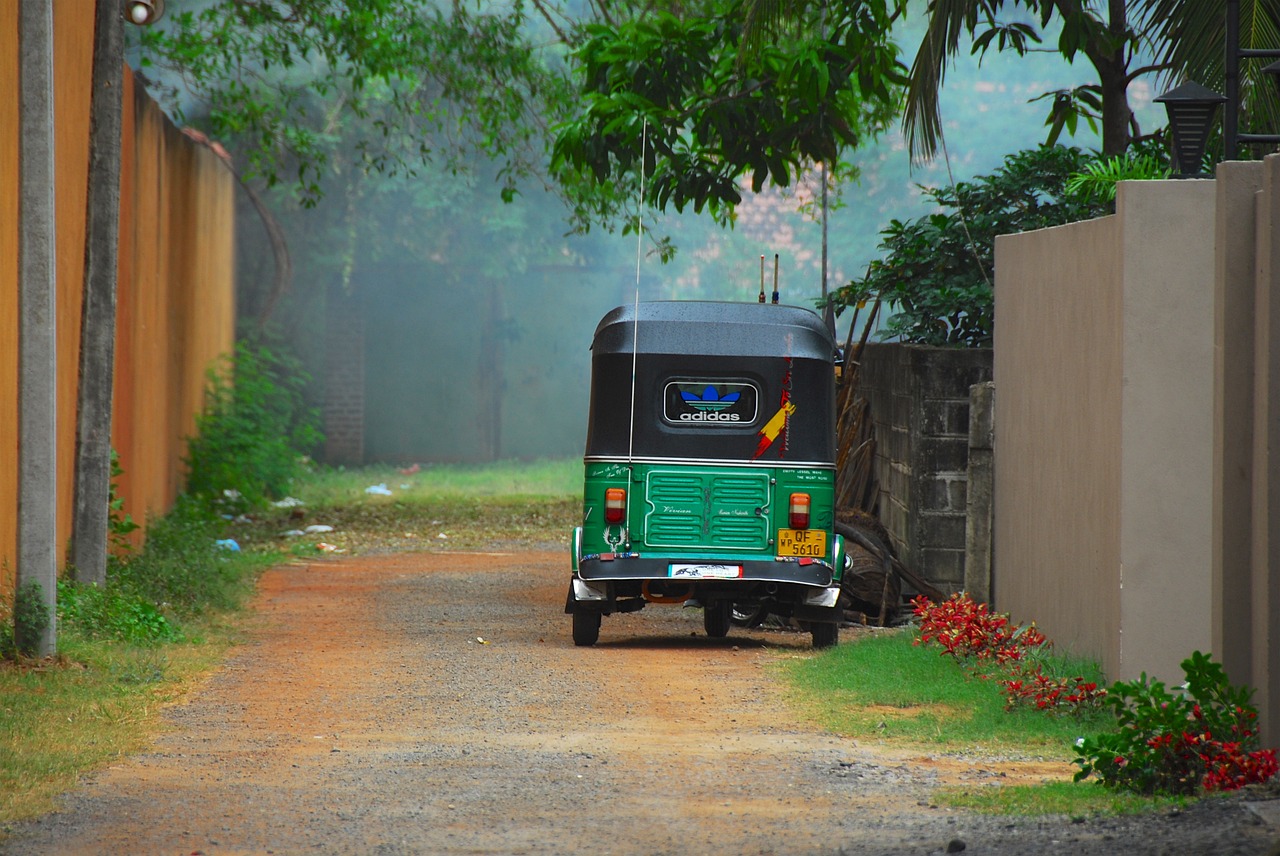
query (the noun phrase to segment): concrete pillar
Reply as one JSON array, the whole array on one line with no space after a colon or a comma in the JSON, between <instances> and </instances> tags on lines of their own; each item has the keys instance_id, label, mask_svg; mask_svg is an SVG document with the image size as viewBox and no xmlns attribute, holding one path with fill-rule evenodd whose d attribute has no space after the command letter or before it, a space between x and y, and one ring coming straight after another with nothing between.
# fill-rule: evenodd
<instances>
[{"instance_id":1,"label":"concrete pillar","mask_svg":"<svg viewBox=\"0 0 1280 856\"><path fill-rule=\"evenodd\" d=\"M1280 157L1270 156L1264 162L1264 181L1258 214L1258 272L1255 299L1252 522L1251 569L1249 589L1252 683L1256 690L1254 700L1259 710L1263 745L1273 745L1280 737L1280 301L1273 296L1280 283L1280 242L1275 233L1280 224Z\"/></svg>"},{"instance_id":2,"label":"concrete pillar","mask_svg":"<svg viewBox=\"0 0 1280 856\"><path fill-rule=\"evenodd\" d=\"M1258 264L1256 198L1264 177L1261 161L1219 163L1216 178L1215 278L1214 307L1214 376L1212 628L1213 651L1234 683L1252 683L1251 550L1254 364L1255 290Z\"/></svg>"},{"instance_id":3,"label":"concrete pillar","mask_svg":"<svg viewBox=\"0 0 1280 856\"><path fill-rule=\"evenodd\" d=\"M985 382L970 386L969 431L964 586L969 595L977 602L990 604L992 596L992 543L994 500L994 468L993 463L995 382Z\"/></svg>"},{"instance_id":4,"label":"concrete pillar","mask_svg":"<svg viewBox=\"0 0 1280 856\"><path fill-rule=\"evenodd\" d=\"M46 657L56 650L57 504L56 453L56 312L54 168L53 25L52 3L20 3L19 8L20 149L19 232L20 317L19 322L19 422L18 583L20 595L29 584L39 584L50 620L37 639L19 637L19 646Z\"/></svg>"}]
</instances>

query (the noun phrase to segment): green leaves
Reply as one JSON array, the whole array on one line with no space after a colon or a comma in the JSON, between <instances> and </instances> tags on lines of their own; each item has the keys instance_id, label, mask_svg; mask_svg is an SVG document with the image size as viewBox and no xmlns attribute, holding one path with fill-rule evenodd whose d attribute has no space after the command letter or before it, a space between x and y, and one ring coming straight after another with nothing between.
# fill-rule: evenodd
<instances>
[{"instance_id":1,"label":"green leaves","mask_svg":"<svg viewBox=\"0 0 1280 856\"><path fill-rule=\"evenodd\" d=\"M207 507L237 513L265 508L268 501L282 498L301 471L301 461L322 439L316 427L317 416L305 407L301 393L308 379L296 362L266 350L239 343L234 360L211 374L204 409L197 419L197 436L188 440L187 493L201 500Z\"/></svg>"},{"instance_id":2,"label":"green leaves","mask_svg":"<svg viewBox=\"0 0 1280 856\"><path fill-rule=\"evenodd\" d=\"M510 174L507 189L540 166L541 130L544 115L554 118L563 112L570 96L564 70L544 62L547 53L534 49L522 6L476 10L462 3L445 10L419 0L370 0L341 8L327 2L247 3L236 0L214 0L195 11L183 10L140 32L141 59L153 87L181 122L197 124L212 138L227 142L247 163L244 174L261 177L268 185L291 183L302 205L315 205L337 147L356 152L358 169L388 174L409 174L426 163L460 163L459 153L480 151L503 160Z\"/></svg>"},{"instance_id":3,"label":"green leaves","mask_svg":"<svg viewBox=\"0 0 1280 856\"><path fill-rule=\"evenodd\" d=\"M1065 183L1089 160L1078 148L1044 147L1009 155L1000 170L951 187L920 188L942 210L910 222L894 220L881 232L883 257L872 262L864 278L852 281L834 293L833 300L838 310L878 296L894 310L882 335L917 344L960 347L989 347L993 338L994 236L1058 225L1108 213L1107 202L1068 194Z\"/></svg>"},{"instance_id":4,"label":"green leaves","mask_svg":"<svg viewBox=\"0 0 1280 856\"><path fill-rule=\"evenodd\" d=\"M585 29L586 40L574 54L582 87L582 109L577 117L556 127L551 166L558 176L587 175L598 185L637 186L636 168L644 168L645 202L659 208L706 210L726 222L741 197L737 179L749 175L754 191L769 182L786 187L804 166L815 162L834 163L842 153L887 127L895 112L903 71L887 35L889 16L885 0L830 11L824 37L818 37L817 17L806 19L803 34L750 52L740 52L745 3L731 0L704 17L678 18L664 12L614 26L597 25Z\"/></svg>"},{"instance_id":5,"label":"green leaves","mask_svg":"<svg viewBox=\"0 0 1280 856\"><path fill-rule=\"evenodd\" d=\"M1170 174L1168 151L1161 142L1132 147L1125 155L1099 159L1083 165L1081 171L1071 176L1066 185L1066 191L1070 194L1088 201L1096 199L1107 203L1115 201L1117 182L1124 180L1144 180L1167 179Z\"/></svg>"},{"instance_id":6,"label":"green leaves","mask_svg":"<svg viewBox=\"0 0 1280 856\"><path fill-rule=\"evenodd\" d=\"M1031 102L1050 99L1051 107L1045 123L1051 129L1045 145L1053 146L1057 144L1064 128L1071 137L1076 133L1080 120L1083 119L1093 131L1097 131L1102 108L1101 91L1097 85L1090 84L1069 89L1061 89L1045 93L1031 100Z\"/></svg>"},{"instance_id":7,"label":"green leaves","mask_svg":"<svg viewBox=\"0 0 1280 856\"><path fill-rule=\"evenodd\" d=\"M1194 794L1201 790L1227 790L1266 780L1276 773L1275 750L1258 750L1257 711L1250 704L1252 689L1231 685L1222 666L1198 650L1181 663L1187 682L1175 692L1170 692L1161 681L1151 679L1144 673L1135 681L1117 682L1109 689L1104 703L1115 715L1116 731L1077 740L1076 782L1094 775L1102 785L1147 794Z\"/></svg>"}]
</instances>

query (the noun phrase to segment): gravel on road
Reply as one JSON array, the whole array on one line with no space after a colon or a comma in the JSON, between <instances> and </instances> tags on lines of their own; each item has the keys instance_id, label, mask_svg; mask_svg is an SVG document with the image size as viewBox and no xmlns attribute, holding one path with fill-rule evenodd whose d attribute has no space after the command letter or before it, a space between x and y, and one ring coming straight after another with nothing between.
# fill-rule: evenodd
<instances>
[{"instance_id":1,"label":"gravel on road","mask_svg":"<svg viewBox=\"0 0 1280 856\"><path fill-rule=\"evenodd\" d=\"M1280 836L1280 799L1242 798L1203 800L1187 810L1132 818L1087 819L995 817L947 809L931 799L940 784L980 788L1071 776L1070 765L980 755L942 757L828 733L798 717L766 667L780 657L811 655L808 634L735 628L726 640L706 637L698 611L664 606L606 619L596 647L574 648L563 608L569 568L564 552L433 552L336 559L274 568L261 579L251 640L186 701L166 711L166 730L151 749L91 776L52 815L18 826L0 849L9 854L116 853L735 854L1228 854L1273 854Z\"/></svg>"}]
</instances>

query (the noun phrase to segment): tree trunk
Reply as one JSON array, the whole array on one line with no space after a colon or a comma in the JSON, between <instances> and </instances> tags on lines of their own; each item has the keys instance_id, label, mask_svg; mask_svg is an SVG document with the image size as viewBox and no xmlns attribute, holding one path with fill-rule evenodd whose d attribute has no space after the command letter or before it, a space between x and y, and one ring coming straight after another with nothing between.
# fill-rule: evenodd
<instances>
[{"instance_id":1,"label":"tree trunk","mask_svg":"<svg viewBox=\"0 0 1280 856\"><path fill-rule=\"evenodd\" d=\"M1102 137L1102 153L1105 158L1122 154L1127 150L1130 140L1132 114L1127 95L1127 75L1122 56L1112 56L1109 61L1097 65L1103 93L1101 125Z\"/></svg>"}]
</instances>

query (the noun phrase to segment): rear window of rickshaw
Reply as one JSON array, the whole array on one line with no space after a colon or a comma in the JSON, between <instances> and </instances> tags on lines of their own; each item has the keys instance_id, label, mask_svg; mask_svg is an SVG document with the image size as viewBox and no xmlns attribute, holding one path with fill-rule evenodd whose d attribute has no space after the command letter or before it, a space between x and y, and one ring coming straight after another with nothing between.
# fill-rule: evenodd
<instances>
[{"instance_id":1,"label":"rear window of rickshaw","mask_svg":"<svg viewBox=\"0 0 1280 856\"><path fill-rule=\"evenodd\" d=\"M740 379L704 378L685 377L672 379L665 384L663 392L663 421L670 425L689 428L721 429L747 427L755 423L759 414L759 390L754 383Z\"/></svg>"}]
</instances>

